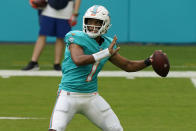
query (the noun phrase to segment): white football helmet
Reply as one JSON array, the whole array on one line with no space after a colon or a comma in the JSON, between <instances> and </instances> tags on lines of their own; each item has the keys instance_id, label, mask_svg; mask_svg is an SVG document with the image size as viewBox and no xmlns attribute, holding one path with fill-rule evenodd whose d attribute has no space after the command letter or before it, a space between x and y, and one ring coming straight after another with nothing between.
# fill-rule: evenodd
<instances>
[{"instance_id":1,"label":"white football helmet","mask_svg":"<svg viewBox=\"0 0 196 131\"><path fill-rule=\"evenodd\" d=\"M86 12L83 17L83 32L84 32L89 35L88 36L92 38L97 38L95 37L100 36L104 34L105 34L111 25L110 24L110 18L108 10L103 6L99 5L95 5L91 7L86 11ZM100 26L89 25L88 26L87 21L89 18L93 19L97 19L102 21L102 25ZM88 28L90 26L94 28L94 29L97 28L99 29L97 33L92 32L94 31L89 31Z\"/></svg>"}]
</instances>

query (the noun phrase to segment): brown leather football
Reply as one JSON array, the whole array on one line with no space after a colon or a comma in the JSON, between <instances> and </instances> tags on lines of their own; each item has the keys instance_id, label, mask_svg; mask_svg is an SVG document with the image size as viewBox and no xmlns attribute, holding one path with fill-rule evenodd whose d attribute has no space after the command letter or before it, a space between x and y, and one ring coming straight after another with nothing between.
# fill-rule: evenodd
<instances>
[{"instance_id":1,"label":"brown leather football","mask_svg":"<svg viewBox=\"0 0 196 131\"><path fill-rule=\"evenodd\" d=\"M153 54L152 58L153 62L152 60L152 66L155 72L162 77L166 77L168 75L170 68L169 60L166 54L159 50L156 50Z\"/></svg>"}]
</instances>

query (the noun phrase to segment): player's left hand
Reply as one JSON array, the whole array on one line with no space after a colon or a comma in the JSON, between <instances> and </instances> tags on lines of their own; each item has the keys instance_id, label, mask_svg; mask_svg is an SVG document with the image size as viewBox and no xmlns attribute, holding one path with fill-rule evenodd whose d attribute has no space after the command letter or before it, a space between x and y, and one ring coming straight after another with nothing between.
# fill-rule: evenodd
<instances>
[{"instance_id":1,"label":"player's left hand","mask_svg":"<svg viewBox=\"0 0 196 131\"><path fill-rule=\"evenodd\" d=\"M117 39L116 34L113 39L113 40L108 48L109 52L110 52L111 56L117 53L120 49L120 47L118 47L115 49L113 48L116 43Z\"/></svg>"},{"instance_id":2,"label":"player's left hand","mask_svg":"<svg viewBox=\"0 0 196 131\"><path fill-rule=\"evenodd\" d=\"M77 15L73 14L72 15L69 20L70 27L71 26L75 26L77 23Z\"/></svg>"}]
</instances>

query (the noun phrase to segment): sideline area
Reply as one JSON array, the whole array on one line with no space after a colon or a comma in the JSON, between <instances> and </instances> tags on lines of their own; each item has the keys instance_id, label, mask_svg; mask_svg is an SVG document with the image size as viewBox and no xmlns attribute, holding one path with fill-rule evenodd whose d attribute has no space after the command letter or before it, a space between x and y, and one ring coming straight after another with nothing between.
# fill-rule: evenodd
<instances>
[{"instance_id":1,"label":"sideline area","mask_svg":"<svg viewBox=\"0 0 196 131\"><path fill-rule=\"evenodd\" d=\"M62 75L61 71L54 71L50 70L40 71L30 71L12 70L0 70L0 76L3 78L8 78L12 76L36 76L51 77L55 77L53 76L60 77ZM130 79L134 79L136 77L153 77L162 78L155 73L156 72L151 71L147 71L129 72L130 73L123 71L102 71L99 73L99 77L124 77ZM170 78L190 78L192 83L193 83L196 88L196 71L170 71L167 77Z\"/></svg>"},{"instance_id":2,"label":"sideline area","mask_svg":"<svg viewBox=\"0 0 196 131\"><path fill-rule=\"evenodd\" d=\"M54 76L60 76L62 75L61 71L46 70L44 71L30 71L12 70L0 70L0 76L6 78L6 77L15 76L49 76L47 77ZM151 71L147 71L129 72L130 73L123 71L102 71L99 73L99 77L125 77L129 78L140 77L160 77L155 72ZM167 77L182 78L196 78L196 71L170 71Z\"/></svg>"}]
</instances>

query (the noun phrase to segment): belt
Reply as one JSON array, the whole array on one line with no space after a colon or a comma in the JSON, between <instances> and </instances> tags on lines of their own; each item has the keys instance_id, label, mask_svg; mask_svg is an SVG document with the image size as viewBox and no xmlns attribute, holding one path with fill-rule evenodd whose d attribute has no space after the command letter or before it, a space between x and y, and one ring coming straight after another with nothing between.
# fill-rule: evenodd
<instances>
[{"instance_id":1,"label":"belt","mask_svg":"<svg viewBox=\"0 0 196 131\"><path fill-rule=\"evenodd\" d=\"M87 96L97 95L98 93L99 92L86 93L73 92L69 92L67 91L61 90L60 95L74 95Z\"/></svg>"}]
</instances>

